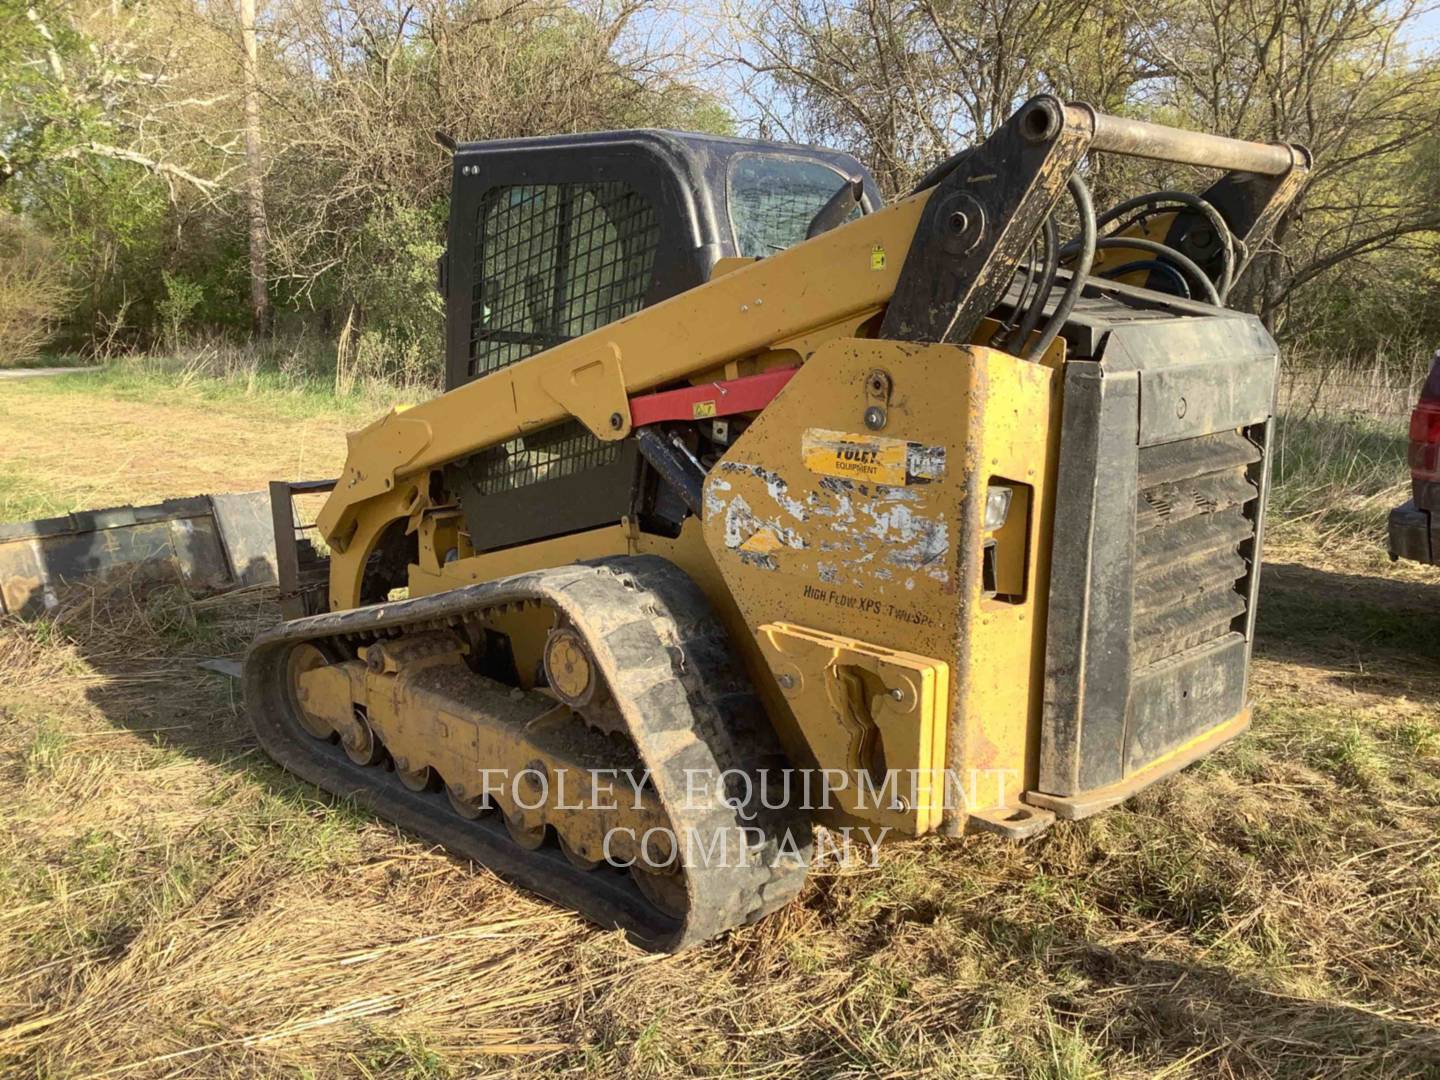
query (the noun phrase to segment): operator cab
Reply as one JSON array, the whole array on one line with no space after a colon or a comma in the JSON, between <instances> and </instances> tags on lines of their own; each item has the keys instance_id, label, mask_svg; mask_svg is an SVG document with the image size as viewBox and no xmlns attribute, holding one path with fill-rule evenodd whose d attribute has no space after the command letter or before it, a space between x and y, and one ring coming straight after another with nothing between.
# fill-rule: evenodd
<instances>
[{"instance_id":1,"label":"operator cab","mask_svg":"<svg viewBox=\"0 0 1440 1080\"><path fill-rule=\"evenodd\" d=\"M460 144L454 155L449 245L440 273L447 312L447 391L706 282L721 258L768 256L846 219L880 208L882 197L867 169L849 154L814 147L659 130L633 130Z\"/></svg>"}]
</instances>

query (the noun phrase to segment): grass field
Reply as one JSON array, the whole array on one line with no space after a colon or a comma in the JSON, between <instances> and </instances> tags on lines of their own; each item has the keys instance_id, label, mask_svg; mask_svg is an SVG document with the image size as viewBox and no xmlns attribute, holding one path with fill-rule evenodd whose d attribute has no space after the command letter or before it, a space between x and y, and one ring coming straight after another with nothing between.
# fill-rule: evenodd
<instances>
[{"instance_id":1,"label":"grass field","mask_svg":"<svg viewBox=\"0 0 1440 1080\"><path fill-rule=\"evenodd\" d=\"M436 1078L508 1073L610 1076L1175 1077L1440 1076L1440 574L1383 558L1383 514L1403 490L1403 422L1380 409L1287 406L1254 672L1254 731L1118 810L1018 846L985 837L887 848L878 866L828 866L813 875L799 904L758 925L681 956L650 956L283 774L255 749L232 682L195 670L196 658L236 653L277 614L264 589L198 602L172 591L84 596L46 621L0 627L0 1075L37 1078L307 1076ZM298 383L238 385L171 373L121 370L0 386L0 518L259 484L270 477L334 474L346 429L363 421L373 401L335 403Z\"/></svg>"}]
</instances>

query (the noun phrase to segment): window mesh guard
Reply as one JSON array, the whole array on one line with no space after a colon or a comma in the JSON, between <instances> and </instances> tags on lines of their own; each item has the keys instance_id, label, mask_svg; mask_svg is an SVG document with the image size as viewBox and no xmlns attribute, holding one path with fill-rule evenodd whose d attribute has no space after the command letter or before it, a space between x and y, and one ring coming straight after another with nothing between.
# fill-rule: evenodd
<instances>
[{"instance_id":1,"label":"window mesh guard","mask_svg":"<svg viewBox=\"0 0 1440 1080\"><path fill-rule=\"evenodd\" d=\"M619 442L602 442L577 421L573 420L508 441L473 458L469 477L476 493L482 496L492 495L548 480L557 479L612 464L619 459Z\"/></svg>"},{"instance_id":2,"label":"window mesh guard","mask_svg":"<svg viewBox=\"0 0 1440 1080\"><path fill-rule=\"evenodd\" d=\"M479 206L471 312L469 375L482 376L630 314L640 309L651 282L659 235L656 211L646 198L621 182L503 186L486 191Z\"/></svg>"}]
</instances>

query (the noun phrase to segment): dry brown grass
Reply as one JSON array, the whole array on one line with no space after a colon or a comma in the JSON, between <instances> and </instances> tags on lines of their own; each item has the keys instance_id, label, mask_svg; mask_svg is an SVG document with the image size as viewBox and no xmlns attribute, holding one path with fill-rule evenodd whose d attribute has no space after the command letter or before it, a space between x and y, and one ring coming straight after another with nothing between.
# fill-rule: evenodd
<instances>
[{"instance_id":1,"label":"dry brown grass","mask_svg":"<svg viewBox=\"0 0 1440 1080\"><path fill-rule=\"evenodd\" d=\"M798 904L759 925L678 957L653 957L288 777L255 751L232 683L192 667L198 657L235 653L275 613L264 589L196 602L174 591L81 593L45 622L0 626L0 1075L33 1077L462 1077L483 1074L633 1076L1275 1077L1440 1075L1440 572L1388 565L1368 541L1317 547L1296 529L1267 567L1255 675L1256 727L1245 739L1115 811L1020 846L983 838L888 848L878 866L827 866L815 874Z\"/></svg>"},{"instance_id":2,"label":"dry brown grass","mask_svg":"<svg viewBox=\"0 0 1440 1080\"><path fill-rule=\"evenodd\" d=\"M358 426L350 414L285 415L272 400L254 404L242 395L218 401L179 380L157 391L148 380L127 380L122 372L102 375L72 374L53 380L29 380L0 386L0 419L5 443L0 466L0 520L18 520L80 508L155 501L179 495L259 489L276 477L313 478L336 475L343 460L346 428Z\"/></svg>"},{"instance_id":3,"label":"dry brown grass","mask_svg":"<svg viewBox=\"0 0 1440 1080\"><path fill-rule=\"evenodd\" d=\"M1294 362L1282 372L1273 466L1277 484L1271 501L1275 538L1321 549L1336 545L1383 546L1388 511L1410 497L1409 475L1405 467L1408 420L1429 367L1429 356L1351 358L1344 357Z\"/></svg>"}]
</instances>

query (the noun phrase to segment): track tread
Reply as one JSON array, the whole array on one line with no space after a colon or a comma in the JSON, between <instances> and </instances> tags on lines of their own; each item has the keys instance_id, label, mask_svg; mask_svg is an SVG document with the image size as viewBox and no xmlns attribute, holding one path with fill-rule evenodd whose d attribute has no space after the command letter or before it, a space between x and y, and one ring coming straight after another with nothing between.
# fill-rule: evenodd
<instances>
[{"instance_id":1,"label":"track tread","mask_svg":"<svg viewBox=\"0 0 1440 1080\"><path fill-rule=\"evenodd\" d=\"M642 945L674 951L759 918L792 900L805 882L810 848L809 820L797 810L739 806L718 798L687 801L687 768L737 780L744 774L755 792L765 771L785 768L782 752L723 630L700 589L681 569L655 556L625 556L534 572L429 596L296 620L259 635L246 660L246 706L261 744L282 766L336 794L356 797L401 826L458 851L604 925L621 925ZM761 830L762 841L750 850L745 866L687 866L689 912L679 925L626 898L612 871L586 872L537 853L506 851L494 828L436 814L434 797L409 792L380 769L372 776L322 758L314 741L298 732L279 673L291 648L303 641L345 641L348 648L391 633L448 625L482 610L530 600L550 604L582 632L621 707L626 724L678 833L710 838L721 832L734 845L744 827Z\"/></svg>"},{"instance_id":2,"label":"track tread","mask_svg":"<svg viewBox=\"0 0 1440 1080\"><path fill-rule=\"evenodd\" d=\"M628 559L600 563L637 586L665 598L655 617L671 661L671 675L684 686L696 717L695 733L713 755L722 775L731 770L748 772L754 784L763 783L763 769L784 769L786 760L770 725L755 723L763 708L745 678L728 638L699 588L682 570L661 559ZM768 812L757 806L755 824L766 833L764 857L748 876L749 888L734 890L733 918L738 923L751 923L791 901L802 888L807 873L810 842L808 826L791 814ZM778 858L778 844L786 829L801 835L807 861Z\"/></svg>"}]
</instances>

